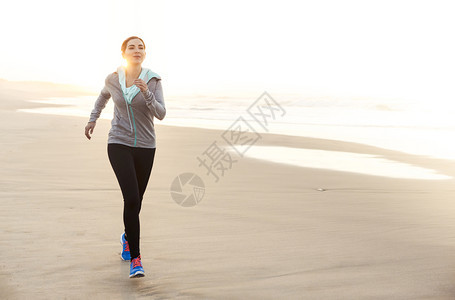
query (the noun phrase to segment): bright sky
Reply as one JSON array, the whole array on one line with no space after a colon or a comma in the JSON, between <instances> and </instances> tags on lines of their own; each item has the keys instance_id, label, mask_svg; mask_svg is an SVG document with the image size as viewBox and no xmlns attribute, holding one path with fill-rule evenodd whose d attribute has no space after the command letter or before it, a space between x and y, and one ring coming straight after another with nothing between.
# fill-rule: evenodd
<instances>
[{"instance_id":1,"label":"bright sky","mask_svg":"<svg viewBox=\"0 0 455 300\"><path fill-rule=\"evenodd\" d=\"M453 101L455 94L455 44L453 34L455 23L453 1L377 0L250 1L246 0L204 1L98 0L61 1L43 0L15 0L2 4L0 62L0 78L11 80L38 80L85 85L100 91L106 76L122 63L120 47L124 39L134 34L143 38L146 44L147 58L142 66L150 68L162 76L166 95L190 93L231 93L248 90L257 95L266 90L272 93L284 91L291 93L319 90L329 93L345 93L374 96L417 97L431 100L436 97Z\"/></svg>"}]
</instances>

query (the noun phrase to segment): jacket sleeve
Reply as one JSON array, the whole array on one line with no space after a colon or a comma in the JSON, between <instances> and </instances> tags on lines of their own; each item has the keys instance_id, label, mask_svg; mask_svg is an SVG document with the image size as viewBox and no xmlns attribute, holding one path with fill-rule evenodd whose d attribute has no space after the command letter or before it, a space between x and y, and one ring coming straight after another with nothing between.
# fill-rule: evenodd
<instances>
[{"instance_id":1,"label":"jacket sleeve","mask_svg":"<svg viewBox=\"0 0 455 300\"><path fill-rule=\"evenodd\" d=\"M151 92L150 89L146 92L148 93L143 93L147 107L150 109L154 116L160 120L164 119L164 118L166 114L166 110L163 96L163 92L161 82L161 80L157 80L156 86L154 92Z\"/></svg>"},{"instance_id":2,"label":"jacket sleeve","mask_svg":"<svg viewBox=\"0 0 455 300\"><path fill-rule=\"evenodd\" d=\"M105 107L109 99L110 99L111 95L107 88L107 77L106 80L106 84L100 93L96 101L93 109L90 115L89 122L96 122L96 121L100 116L101 112Z\"/></svg>"}]
</instances>

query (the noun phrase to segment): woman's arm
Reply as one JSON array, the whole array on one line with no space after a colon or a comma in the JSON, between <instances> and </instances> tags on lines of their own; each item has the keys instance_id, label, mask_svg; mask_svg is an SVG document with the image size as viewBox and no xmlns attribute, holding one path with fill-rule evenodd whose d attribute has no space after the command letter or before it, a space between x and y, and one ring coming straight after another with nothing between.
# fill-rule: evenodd
<instances>
[{"instance_id":1,"label":"woman's arm","mask_svg":"<svg viewBox=\"0 0 455 300\"><path fill-rule=\"evenodd\" d=\"M163 92L161 82L161 80L157 80L156 87L154 93L149 90L146 91L148 92L143 93L146 103L147 107L151 110L154 116L160 120L164 119L164 118L166 114L166 110L163 96Z\"/></svg>"},{"instance_id":2,"label":"woman's arm","mask_svg":"<svg viewBox=\"0 0 455 300\"><path fill-rule=\"evenodd\" d=\"M106 84L100 93L96 101L93 109L90 115L89 123L90 122L96 122L96 121L100 116L101 112L105 107L107 103L111 96L106 86Z\"/></svg>"},{"instance_id":3,"label":"woman's arm","mask_svg":"<svg viewBox=\"0 0 455 300\"><path fill-rule=\"evenodd\" d=\"M100 93L96 101L88 122L85 128L85 135L90 141L91 137L90 134L93 134L93 131L96 125L96 121L100 116L102 110L103 110L111 96L107 88L107 78L106 78L104 87Z\"/></svg>"}]
</instances>

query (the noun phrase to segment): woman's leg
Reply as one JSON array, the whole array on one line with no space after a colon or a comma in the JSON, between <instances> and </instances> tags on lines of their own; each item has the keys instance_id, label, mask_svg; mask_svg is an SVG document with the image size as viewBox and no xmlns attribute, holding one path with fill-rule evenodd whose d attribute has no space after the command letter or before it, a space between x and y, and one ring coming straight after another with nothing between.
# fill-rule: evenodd
<instances>
[{"instance_id":1,"label":"woman's leg","mask_svg":"<svg viewBox=\"0 0 455 300\"><path fill-rule=\"evenodd\" d=\"M108 154L110 162L119 183L122 193L124 201L124 206L123 217L127 239L129 244L131 259L139 256L139 214L141 199L135 166L134 149L125 145L115 144L108 144Z\"/></svg>"},{"instance_id":2,"label":"woman's leg","mask_svg":"<svg viewBox=\"0 0 455 300\"><path fill-rule=\"evenodd\" d=\"M141 208L143 198L150 176L153 165L154 158L155 152L155 148L151 149L147 148L134 148L134 163L136 175L136 179L138 184L139 196L139 206L137 212L137 236L138 237L134 236L135 240L137 238L138 248L139 250L140 236L140 224L139 215ZM134 258L133 252L131 252L131 258ZM131 251L131 246L129 251ZM136 254L139 255L139 252Z\"/></svg>"},{"instance_id":3,"label":"woman's leg","mask_svg":"<svg viewBox=\"0 0 455 300\"><path fill-rule=\"evenodd\" d=\"M138 183L139 193L140 197L139 212L140 212L143 196L145 192L150 176L152 170L155 154L156 148L151 149L147 148L135 148L135 154L134 158L135 164L136 176Z\"/></svg>"}]
</instances>

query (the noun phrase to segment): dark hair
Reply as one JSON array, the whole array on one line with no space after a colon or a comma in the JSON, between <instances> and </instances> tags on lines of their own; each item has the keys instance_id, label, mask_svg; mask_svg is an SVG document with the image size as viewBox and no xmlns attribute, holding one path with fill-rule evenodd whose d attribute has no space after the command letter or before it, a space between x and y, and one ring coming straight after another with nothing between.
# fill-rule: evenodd
<instances>
[{"instance_id":1,"label":"dark hair","mask_svg":"<svg viewBox=\"0 0 455 300\"><path fill-rule=\"evenodd\" d=\"M144 41L140 38L136 36L132 36L128 38L122 43L121 49L122 53L125 53L126 48L129 41L133 39L137 39L141 40L142 44L143 42L144 48L144 49L146 48L145 45Z\"/></svg>"}]
</instances>

